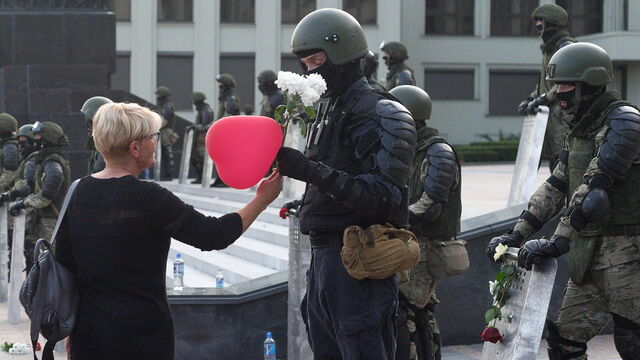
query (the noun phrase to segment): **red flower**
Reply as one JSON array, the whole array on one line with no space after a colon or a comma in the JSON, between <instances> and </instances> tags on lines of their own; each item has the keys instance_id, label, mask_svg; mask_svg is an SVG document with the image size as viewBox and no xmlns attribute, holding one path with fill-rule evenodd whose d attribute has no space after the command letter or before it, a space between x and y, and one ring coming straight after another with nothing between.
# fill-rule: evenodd
<instances>
[{"instance_id":1,"label":"red flower","mask_svg":"<svg viewBox=\"0 0 640 360\"><path fill-rule=\"evenodd\" d=\"M41 345L38 341L36 344L36 351L41 351Z\"/></svg>"},{"instance_id":2,"label":"red flower","mask_svg":"<svg viewBox=\"0 0 640 360\"><path fill-rule=\"evenodd\" d=\"M289 214L289 209L285 207L282 207L279 212L279 216L283 219L286 219Z\"/></svg>"},{"instance_id":3,"label":"red flower","mask_svg":"<svg viewBox=\"0 0 640 360\"><path fill-rule=\"evenodd\" d=\"M481 340L486 341L493 343L497 343L498 341L503 342L503 338L498 329L494 327L487 327L482 331L481 336Z\"/></svg>"}]
</instances>

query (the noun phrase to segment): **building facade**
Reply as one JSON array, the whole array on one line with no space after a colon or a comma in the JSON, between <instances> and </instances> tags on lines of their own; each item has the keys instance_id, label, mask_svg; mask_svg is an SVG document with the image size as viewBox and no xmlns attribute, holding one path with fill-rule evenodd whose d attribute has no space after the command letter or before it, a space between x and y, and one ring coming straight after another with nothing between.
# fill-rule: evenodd
<instances>
[{"instance_id":1,"label":"building facade","mask_svg":"<svg viewBox=\"0 0 640 360\"><path fill-rule=\"evenodd\" d=\"M401 40L409 49L409 65L414 68L418 86L424 88L433 98L433 124L456 145L519 134L522 122L516 112L517 104L534 89L540 69L540 38L536 36L530 14L537 5L554 0L136 0L108 0L108 5L117 15L116 43L118 54L116 71L112 76L112 87L126 89L137 95L152 100L155 86L164 85L172 89L179 114L188 119L196 118L189 100L192 91L203 91L215 110L217 106L216 74L226 72L235 76L242 105L251 104L258 109L261 96L257 89L256 76L264 69L300 71L299 64L290 52L290 39L295 25L303 16L317 8L331 7L344 9L354 15L362 24L371 50L379 55L381 41ZM640 103L640 0L555 0L569 11L571 31L582 41L594 42L607 50L614 61L615 79L612 86L633 102ZM377 75L384 84L386 68L381 62Z\"/></svg>"}]
</instances>

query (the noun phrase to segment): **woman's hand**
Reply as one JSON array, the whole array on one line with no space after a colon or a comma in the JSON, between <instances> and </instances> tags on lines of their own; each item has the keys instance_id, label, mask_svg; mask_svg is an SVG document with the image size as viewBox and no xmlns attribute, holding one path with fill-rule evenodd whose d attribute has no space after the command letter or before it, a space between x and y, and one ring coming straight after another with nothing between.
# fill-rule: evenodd
<instances>
[{"instance_id":1,"label":"woman's hand","mask_svg":"<svg viewBox=\"0 0 640 360\"><path fill-rule=\"evenodd\" d=\"M282 189L283 179L281 175L278 170L274 170L271 175L267 178L261 181L258 186L255 197L265 208L278 197Z\"/></svg>"}]
</instances>

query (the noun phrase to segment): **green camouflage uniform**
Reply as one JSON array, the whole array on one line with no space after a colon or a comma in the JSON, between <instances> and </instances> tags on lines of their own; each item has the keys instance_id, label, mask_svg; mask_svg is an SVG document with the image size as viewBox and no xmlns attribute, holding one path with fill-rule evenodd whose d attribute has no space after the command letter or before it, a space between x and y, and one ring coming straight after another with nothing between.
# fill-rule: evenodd
<instances>
[{"instance_id":1,"label":"green camouflage uniform","mask_svg":"<svg viewBox=\"0 0 640 360\"><path fill-rule=\"evenodd\" d=\"M18 176L19 174L18 169L11 170L6 168L2 165L1 170L0 179L0 192L4 192L8 190ZM0 140L0 164L4 164L3 146L11 144L16 146L16 150L18 146L18 142L16 136L12 136L7 138Z\"/></svg>"},{"instance_id":2,"label":"green camouflage uniform","mask_svg":"<svg viewBox=\"0 0 640 360\"><path fill-rule=\"evenodd\" d=\"M448 144L444 138L438 136L438 130L423 125L417 132L418 145L410 177L409 192L410 211L419 216L424 216L424 220L419 224L412 223L411 228L418 238L421 252L420 262L410 270L409 282L400 285L401 307L407 310L407 325L410 335L410 360L434 359L440 359L441 346L439 329L434 317L434 307L438 302L435 291L439 279L433 277L428 270L427 262L430 256L429 245L441 241L447 241L454 237L459 230L459 226L461 211L461 199L460 195L461 183L459 167L456 171L456 179L450 193L445 195L449 199L439 216L434 219L425 215L435 202L424 191L425 178L430 165L426 155L429 147L436 143L443 143Z\"/></svg>"},{"instance_id":3,"label":"green camouflage uniform","mask_svg":"<svg viewBox=\"0 0 640 360\"><path fill-rule=\"evenodd\" d=\"M589 342L612 318L613 313L640 325L640 192L640 163L636 161L624 178L615 182L607 191L611 205L610 219L595 223L590 223L580 232L573 228L569 214L563 216L554 234L572 240L573 245L570 251L570 278L556 325L562 338L582 343ZM584 181L594 175L606 173L600 167L598 150L605 141L609 127L604 120L607 114L616 106L624 105L614 93L604 93L597 98L590 109L573 128L567 137L565 144L566 156L561 157L550 178L539 187L529 200L528 211L541 223L551 220L564 205L567 195L571 194L568 204L570 208L581 204L583 199L590 189ZM520 219L514 229L527 238L539 227L524 219ZM580 347L563 345L563 351L568 352L580 351ZM586 353L573 359L587 359Z\"/></svg>"}]
</instances>

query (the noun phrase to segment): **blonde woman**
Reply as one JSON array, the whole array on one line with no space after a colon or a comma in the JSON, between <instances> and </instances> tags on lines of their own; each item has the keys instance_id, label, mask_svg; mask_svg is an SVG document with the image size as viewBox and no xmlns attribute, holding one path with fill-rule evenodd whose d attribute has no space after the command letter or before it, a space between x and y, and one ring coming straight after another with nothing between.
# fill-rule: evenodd
<instances>
[{"instance_id":1,"label":"blonde woman","mask_svg":"<svg viewBox=\"0 0 640 360\"><path fill-rule=\"evenodd\" d=\"M173 325L165 292L165 272L170 239L173 238L203 250L223 249L238 239L262 211L278 196L282 186L282 176L276 172L261 182L253 199L240 210L217 218L205 216L156 183L141 181L136 177L142 171L154 165L154 156L162 120L159 115L136 104L114 103L101 106L93 119L93 135L97 149L104 157L106 166L104 170L82 179L77 186L69 206L56 251L56 258L76 275L80 296L77 320L71 339L70 354L73 360L94 359L136 359L171 360L174 352Z\"/></svg>"}]
</instances>

